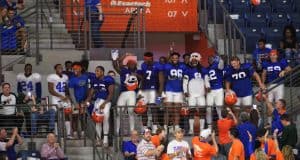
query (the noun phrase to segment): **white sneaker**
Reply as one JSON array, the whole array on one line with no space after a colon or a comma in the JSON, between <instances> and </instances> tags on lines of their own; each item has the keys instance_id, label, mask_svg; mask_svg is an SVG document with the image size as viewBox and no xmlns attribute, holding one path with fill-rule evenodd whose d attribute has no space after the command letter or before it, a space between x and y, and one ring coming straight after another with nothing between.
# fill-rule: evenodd
<instances>
[{"instance_id":1,"label":"white sneaker","mask_svg":"<svg viewBox=\"0 0 300 160\"><path fill-rule=\"evenodd\" d=\"M191 135L195 134L194 133L194 131L193 130L189 130L188 134Z\"/></svg>"},{"instance_id":2,"label":"white sneaker","mask_svg":"<svg viewBox=\"0 0 300 160\"><path fill-rule=\"evenodd\" d=\"M109 146L108 141L108 136L104 136L103 141L103 147L108 147Z\"/></svg>"},{"instance_id":3,"label":"white sneaker","mask_svg":"<svg viewBox=\"0 0 300 160\"><path fill-rule=\"evenodd\" d=\"M70 135L69 136L68 134L67 139L73 139L75 138Z\"/></svg>"},{"instance_id":4,"label":"white sneaker","mask_svg":"<svg viewBox=\"0 0 300 160\"><path fill-rule=\"evenodd\" d=\"M84 137L85 133L84 131L81 131L81 135L80 135L82 139Z\"/></svg>"}]
</instances>

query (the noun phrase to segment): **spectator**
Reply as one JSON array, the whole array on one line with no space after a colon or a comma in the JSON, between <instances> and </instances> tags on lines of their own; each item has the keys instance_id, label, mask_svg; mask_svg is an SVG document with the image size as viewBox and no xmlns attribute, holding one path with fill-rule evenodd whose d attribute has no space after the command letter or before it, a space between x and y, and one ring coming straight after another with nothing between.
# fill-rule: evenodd
<instances>
[{"instance_id":1,"label":"spectator","mask_svg":"<svg viewBox=\"0 0 300 160\"><path fill-rule=\"evenodd\" d=\"M251 146L247 149L251 151L251 153L250 160L268 160L268 158L266 154L262 148L261 147L261 143L257 140L255 140L254 145L255 143L254 150L255 151L251 150L254 148L252 146ZM252 144L252 138L249 138L249 142L251 142L248 144ZM249 135L250 136L251 136L250 132Z\"/></svg>"},{"instance_id":2,"label":"spectator","mask_svg":"<svg viewBox=\"0 0 300 160\"><path fill-rule=\"evenodd\" d=\"M241 122L237 127L239 134L239 138L245 147L244 149L245 151L245 155L246 159L249 159L251 154L247 146L249 146L249 138L248 133L249 131L253 139L256 139L256 134L257 130L256 126L249 121L249 118L248 113L244 112L241 112L239 117ZM252 142L252 146L254 147L254 142Z\"/></svg>"},{"instance_id":3,"label":"spectator","mask_svg":"<svg viewBox=\"0 0 300 160\"><path fill-rule=\"evenodd\" d=\"M226 93L230 93L233 92L229 89L231 89L234 91L238 98L236 105L241 106L248 106L248 107L252 105L252 76L258 83L260 88L265 89L265 85L262 82L260 77L253 69L252 65L248 63L241 64L240 60L237 56L233 56L230 61L230 65L226 71L225 77L226 79L225 83Z\"/></svg>"},{"instance_id":4,"label":"spectator","mask_svg":"<svg viewBox=\"0 0 300 160\"><path fill-rule=\"evenodd\" d=\"M273 107L273 105L269 100L267 96L268 95L263 94L263 97L267 105L267 112L268 116L272 116L272 120L271 124L272 134L276 128L278 131L280 135L283 130L283 126L280 120L280 117L285 114L286 114L286 101L284 99L280 99L275 102L275 107Z\"/></svg>"},{"instance_id":5,"label":"spectator","mask_svg":"<svg viewBox=\"0 0 300 160\"><path fill-rule=\"evenodd\" d=\"M159 63L162 64L166 64L168 60L167 59L165 56L161 56L159 59Z\"/></svg>"},{"instance_id":6,"label":"spectator","mask_svg":"<svg viewBox=\"0 0 300 160\"><path fill-rule=\"evenodd\" d=\"M16 11L12 8L8 8L8 19L9 23L16 27L16 35L18 42L18 48L20 51L24 51L27 47L27 32L25 26L25 22L22 17L21 17L18 15L16 15Z\"/></svg>"},{"instance_id":7,"label":"spectator","mask_svg":"<svg viewBox=\"0 0 300 160\"><path fill-rule=\"evenodd\" d=\"M107 73L107 75L112 77L115 78L116 76L116 72L112 70L109 70Z\"/></svg>"},{"instance_id":8,"label":"spectator","mask_svg":"<svg viewBox=\"0 0 300 160\"><path fill-rule=\"evenodd\" d=\"M56 116L55 109L50 107L40 106L42 107L38 108L34 105L36 104L35 98L33 95L31 98L33 101L34 106L31 106L31 120L32 130L31 128L32 135L36 135L37 133L37 122L43 120L47 120L49 125L48 126L48 130L49 132L53 132L55 127L55 120ZM47 109L48 107L48 111Z\"/></svg>"},{"instance_id":9,"label":"spectator","mask_svg":"<svg viewBox=\"0 0 300 160\"><path fill-rule=\"evenodd\" d=\"M283 129L281 138L279 139L279 143L281 147L283 147L287 145L293 147L295 147L297 143L298 138L297 134L297 130L295 124L291 122L289 115L285 114L280 117L281 123L282 123L284 127Z\"/></svg>"},{"instance_id":10,"label":"spectator","mask_svg":"<svg viewBox=\"0 0 300 160\"><path fill-rule=\"evenodd\" d=\"M6 154L8 158L8 160L15 160L17 159L17 155L15 149L15 145L22 145L23 143L23 141L21 137L18 133L19 132L17 128L14 128L12 131L12 135L10 139L7 139L7 133L6 129L2 128L0 131L0 142L5 142L6 144Z\"/></svg>"},{"instance_id":11,"label":"spectator","mask_svg":"<svg viewBox=\"0 0 300 160\"><path fill-rule=\"evenodd\" d=\"M49 133L47 136L47 143L43 144L40 153L41 151L41 157L46 159L47 160L55 160L64 159L64 154L63 150L62 150L57 142L55 135L53 133Z\"/></svg>"},{"instance_id":12,"label":"spectator","mask_svg":"<svg viewBox=\"0 0 300 160\"><path fill-rule=\"evenodd\" d=\"M23 10L25 8L24 3L24 1L22 0L1 0L0 5L2 7L9 8L13 8L15 10Z\"/></svg>"},{"instance_id":13,"label":"spectator","mask_svg":"<svg viewBox=\"0 0 300 160\"><path fill-rule=\"evenodd\" d=\"M167 147L167 153L170 159L175 160L186 160L190 158L191 156L190 148L188 142L187 143L184 139L183 141L184 132L185 131L180 128L176 128L174 132L175 139L169 142L168 146Z\"/></svg>"},{"instance_id":14,"label":"spectator","mask_svg":"<svg viewBox=\"0 0 300 160\"><path fill-rule=\"evenodd\" d=\"M152 142L155 146L156 147L160 146L163 141L165 140L166 134L165 129L163 128L157 128L156 133L156 135L152 136L151 139Z\"/></svg>"},{"instance_id":15,"label":"spectator","mask_svg":"<svg viewBox=\"0 0 300 160\"><path fill-rule=\"evenodd\" d=\"M136 160L137 150L137 146L139 142L138 132L136 130L132 130L134 131L131 131L131 137L130 135L131 140L129 141L127 141L123 142L122 151L125 158L124 160Z\"/></svg>"},{"instance_id":16,"label":"spectator","mask_svg":"<svg viewBox=\"0 0 300 160\"><path fill-rule=\"evenodd\" d=\"M17 127L20 132L21 130L21 128L23 124L23 118L24 118L21 112L20 113L20 109L15 106L16 104L16 96L15 94L11 92L11 87L9 83L3 83L2 86L2 92L0 95L1 104L4 105L2 109L0 109L0 113L1 127ZM7 105L9 106L4 106Z\"/></svg>"},{"instance_id":17,"label":"spectator","mask_svg":"<svg viewBox=\"0 0 300 160\"><path fill-rule=\"evenodd\" d=\"M268 158L270 158L276 156L276 146L274 140L272 138L268 138L268 133L269 133L266 129L262 128L257 131L257 139L260 143L260 148L264 151Z\"/></svg>"},{"instance_id":18,"label":"spectator","mask_svg":"<svg viewBox=\"0 0 300 160\"><path fill-rule=\"evenodd\" d=\"M256 72L261 73L262 71L262 63L268 59L269 55L269 54L271 50L270 48L266 48L266 40L264 39L259 39L258 43L257 47L258 46L253 52L252 55L253 61L253 65L255 68Z\"/></svg>"},{"instance_id":19,"label":"spectator","mask_svg":"<svg viewBox=\"0 0 300 160\"><path fill-rule=\"evenodd\" d=\"M295 157L293 152L293 148L291 146L287 145L282 148L282 152L284 159L285 160L295 160Z\"/></svg>"},{"instance_id":20,"label":"spectator","mask_svg":"<svg viewBox=\"0 0 300 160\"><path fill-rule=\"evenodd\" d=\"M261 124L262 126L262 121L261 123L262 120L260 116L259 110L258 110L256 105L255 104L251 110L250 109L249 117L249 121L253 124L258 128L260 127Z\"/></svg>"},{"instance_id":21,"label":"spectator","mask_svg":"<svg viewBox=\"0 0 300 160\"><path fill-rule=\"evenodd\" d=\"M71 76L73 76L72 67L72 63L73 65L72 61L68 61L70 60L66 61L65 62L64 66L65 64L65 71L64 69L63 74L67 75L70 80Z\"/></svg>"},{"instance_id":22,"label":"spectator","mask_svg":"<svg viewBox=\"0 0 300 160\"><path fill-rule=\"evenodd\" d=\"M18 30L16 24L15 26L12 20L8 18L8 11L4 19L2 16L3 19L1 27L0 25L1 35L1 50L6 53L15 52L17 49L17 39L16 35L17 31ZM4 13L1 14L3 14L6 12L3 10Z\"/></svg>"},{"instance_id":23,"label":"spectator","mask_svg":"<svg viewBox=\"0 0 300 160\"><path fill-rule=\"evenodd\" d=\"M245 160L245 153L243 143L238 139L239 135L239 130L238 132L237 128L231 128L229 134L232 141L232 145L229 151L228 158L228 160Z\"/></svg>"},{"instance_id":24,"label":"spectator","mask_svg":"<svg viewBox=\"0 0 300 160\"><path fill-rule=\"evenodd\" d=\"M4 25L4 24L7 20L7 8L1 7L0 8L0 25Z\"/></svg>"},{"instance_id":25,"label":"spectator","mask_svg":"<svg viewBox=\"0 0 300 160\"><path fill-rule=\"evenodd\" d=\"M210 160L212 157L217 155L218 151L218 145L215 138L215 132L211 133L211 129L205 129L200 132L200 136L199 137L197 136L192 139L193 152L194 160ZM209 144L209 139L210 135L212 140L213 145Z\"/></svg>"},{"instance_id":26,"label":"spectator","mask_svg":"<svg viewBox=\"0 0 300 160\"><path fill-rule=\"evenodd\" d=\"M295 66L296 65L300 63L295 61L298 57L299 58L298 44L296 36L296 32L295 28L291 25L287 25L284 29L283 33L283 37L281 41L280 42L280 49L283 50L284 57L287 59L291 66Z\"/></svg>"},{"instance_id":27,"label":"spectator","mask_svg":"<svg viewBox=\"0 0 300 160\"><path fill-rule=\"evenodd\" d=\"M222 118L217 121L218 135L219 135L220 153L222 153L224 155L228 155L230 147L231 147L231 142L232 142L228 134L229 130L236 125L237 125L238 122L235 116L229 107L227 110L222 110L221 114Z\"/></svg>"},{"instance_id":28,"label":"spectator","mask_svg":"<svg viewBox=\"0 0 300 160\"><path fill-rule=\"evenodd\" d=\"M137 160L156 160L156 157L160 156L164 148L164 146L162 145L155 147L153 143L151 141L151 130L147 128L145 128L143 132L143 138L139 144L138 143L137 150Z\"/></svg>"},{"instance_id":29,"label":"spectator","mask_svg":"<svg viewBox=\"0 0 300 160\"><path fill-rule=\"evenodd\" d=\"M85 3L85 16L90 20L91 30L92 34L91 32L93 44L94 49L95 48L100 48L104 46L103 41L101 37L100 29L104 21L104 17L100 0L86 0Z\"/></svg>"},{"instance_id":30,"label":"spectator","mask_svg":"<svg viewBox=\"0 0 300 160\"><path fill-rule=\"evenodd\" d=\"M266 84L271 83L271 85L269 85L269 88L274 88L268 92L268 97L270 102L272 102L283 98L284 96L284 83L282 83L282 81L283 79L278 80L279 78L283 78L287 73L291 71L291 67L289 66L288 65L287 60L283 58L279 60L279 56L277 50L272 50L269 55L270 55L270 61L267 61L263 62L262 66L263 70L262 77L262 82Z\"/></svg>"},{"instance_id":31,"label":"spectator","mask_svg":"<svg viewBox=\"0 0 300 160\"><path fill-rule=\"evenodd\" d=\"M190 54L189 53L185 53L183 56L183 63L187 65L188 66L190 62Z\"/></svg>"}]
</instances>

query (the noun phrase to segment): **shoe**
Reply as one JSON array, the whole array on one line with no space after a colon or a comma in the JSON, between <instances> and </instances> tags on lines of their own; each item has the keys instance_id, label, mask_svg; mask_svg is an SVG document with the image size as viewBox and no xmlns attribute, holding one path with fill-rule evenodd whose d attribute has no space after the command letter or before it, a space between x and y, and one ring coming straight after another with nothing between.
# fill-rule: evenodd
<instances>
[{"instance_id":1,"label":"shoe","mask_svg":"<svg viewBox=\"0 0 300 160\"><path fill-rule=\"evenodd\" d=\"M73 132L73 136L75 139L79 139L78 133L77 132Z\"/></svg>"},{"instance_id":2,"label":"shoe","mask_svg":"<svg viewBox=\"0 0 300 160\"><path fill-rule=\"evenodd\" d=\"M194 133L194 131L193 130L189 130L188 134L191 135L195 134Z\"/></svg>"},{"instance_id":3,"label":"shoe","mask_svg":"<svg viewBox=\"0 0 300 160\"><path fill-rule=\"evenodd\" d=\"M103 141L103 147L108 147L109 145L108 140L108 136L104 136Z\"/></svg>"},{"instance_id":4,"label":"shoe","mask_svg":"<svg viewBox=\"0 0 300 160\"><path fill-rule=\"evenodd\" d=\"M73 139L75 138L70 135L69 136L68 134L67 139Z\"/></svg>"}]
</instances>

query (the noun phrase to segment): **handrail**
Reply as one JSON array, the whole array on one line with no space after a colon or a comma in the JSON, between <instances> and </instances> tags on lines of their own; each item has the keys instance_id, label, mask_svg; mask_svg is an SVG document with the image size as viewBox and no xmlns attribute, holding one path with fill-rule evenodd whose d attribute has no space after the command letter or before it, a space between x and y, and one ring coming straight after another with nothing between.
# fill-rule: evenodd
<instances>
[{"instance_id":1,"label":"handrail","mask_svg":"<svg viewBox=\"0 0 300 160\"><path fill-rule=\"evenodd\" d=\"M50 32L50 49L53 49L53 35L52 26L53 20L52 18L53 16L51 7L49 5L49 1L45 0L43 1L45 2L41 4L46 4L47 9L49 12L49 16L46 15L44 11L42 5L41 8L41 26L43 29L43 18L44 18L47 24L50 31L49 34Z\"/></svg>"},{"instance_id":2,"label":"handrail","mask_svg":"<svg viewBox=\"0 0 300 160\"><path fill-rule=\"evenodd\" d=\"M138 16L140 8L137 8L136 10L131 13L131 16L128 21L127 24L126 30L123 38L121 48L125 48L125 44L127 39L129 35L130 29L133 23L132 23L134 19Z\"/></svg>"}]
</instances>

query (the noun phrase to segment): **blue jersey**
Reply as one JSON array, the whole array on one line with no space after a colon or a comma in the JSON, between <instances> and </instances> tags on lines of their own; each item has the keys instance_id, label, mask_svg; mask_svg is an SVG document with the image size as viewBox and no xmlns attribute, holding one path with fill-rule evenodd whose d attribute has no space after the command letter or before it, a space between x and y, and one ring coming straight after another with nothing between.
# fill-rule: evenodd
<instances>
[{"instance_id":1,"label":"blue jersey","mask_svg":"<svg viewBox=\"0 0 300 160\"><path fill-rule=\"evenodd\" d=\"M106 76L101 79L97 78L95 78L91 81L92 87L94 91L94 97L97 99L104 99L104 101L107 97L109 93L109 89L108 91L109 86L115 84L115 83L114 79L110 76Z\"/></svg>"},{"instance_id":2,"label":"blue jersey","mask_svg":"<svg viewBox=\"0 0 300 160\"><path fill-rule=\"evenodd\" d=\"M266 70L267 73L266 78L266 83L272 82L273 81L278 78L279 78L279 76L280 72L284 70L287 66L288 68L288 63L286 59L281 59L281 60L277 62L273 62L269 61L263 62L263 65L262 66L264 70ZM279 82L278 80L277 83Z\"/></svg>"},{"instance_id":3,"label":"blue jersey","mask_svg":"<svg viewBox=\"0 0 300 160\"><path fill-rule=\"evenodd\" d=\"M141 70L137 71L139 72L137 73L143 77L143 82L141 88L142 89L144 90L155 89L155 90L158 89L158 83L159 83L158 79L159 72L162 71L163 67L162 69L163 66L157 62L155 62L151 65L147 65L146 63L142 63L141 66Z\"/></svg>"},{"instance_id":4,"label":"blue jersey","mask_svg":"<svg viewBox=\"0 0 300 160\"><path fill-rule=\"evenodd\" d=\"M165 91L172 92L183 92L183 73L184 73L186 69L186 65L181 63L177 65L173 65L173 64L168 63L164 65L165 84Z\"/></svg>"},{"instance_id":5,"label":"blue jersey","mask_svg":"<svg viewBox=\"0 0 300 160\"><path fill-rule=\"evenodd\" d=\"M120 84L121 82L120 88L120 92L127 91L128 91L127 86L126 88L126 84L125 82L127 77L131 75L132 73L136 73L136 71L130 71L129 69L125 68L121 68L120 73Z\"/></svg>"},{"instance_id":6,"label":"blue jersey","mask_svg":"<svg viewBox=\"0 0 300 160\"><path fill-rule=\"evenodd\" d=\"M194 79L198 79L200 78L204 80L204 78L207 73L205 69L203 68L192 67L188 66L184 72L184 76L187 76L189 78L189 82L190 81Z\"/></svg>"},{"instance_id":7,"label":"blue jersey","mask_svg":"<svg viewBox=\"0 0 300 160\"><path fill-rule=\"evenodd\" d=\"M272 134L276 128L277 130L278 128L278 133L281 133L282 132L284 127L281 122L280 118L281 116L276 108L275 110L274 108L272 115Z\"/></svg>"},{"instance_id":8,"label":"blue jersey","mask_svg":"<svg viewBox=\"0 0 300 160\"><path fill-rule=\"evenodd\" d=\"M86 101L88 89L88 76L86 74L82 74L82 75L78 77L79 76L72 76L69 81L69 88L73 88L74 90L74 94L76 95L74 95L76 99L76 102L79 103L83 102L85 99Z\"/></svg>"},{"instance_id":9,"label":"blue jersey","mask_svg":"<svg viewBox=\"0 0 300 160\"><path fill-rule=\"evenodd\" d=\"M252 146L256 145L255 144L255 142L256 141L249 142L249 138L247 131L249 131L252 136L252 138L255 140L256 139L256 135L257 129L255 125L250 122L245 122L243 123L238 125L237 128L239 132L239 138L245 147L244 146L245 151L245 155L246 157L250 157L251 153L251 152L248 147L245 146L249 146L249 143L252 143Z\"/></svg>"},{"instance_id":10,"label":"blue jersey","mask_svg":"<svg viewBox=\"0 0 300 160\"><path fill-rule=\"evenodd\" d=\"M226 80L230 82L232 90L235 92L238 97L244 97L252 95L252 88L251 79L254 73L253 67L248 63L243 63L245 64L241 64L239 69L237 69L237 70L230 66L226 71Z\"/></svg>"},{"instance_id":11,"label":"blue jersey","mask_svg":"<svg viewBox=\"0 0 300 160\"><path fill-rule=\"evenodd\" d=\"M95 77L96 79L96 77L95 73L90 72L86 72L83 74L87 75L88 79L88 88L91 88L91 82Z\"/></svg>"},{"instance_id":12,"label":"blue jersey","mask_svg":"<svg viewBox=\"0 0 300 160\"><path fill-rule=\"evenodd\" d=\"M210 86L212 90L214 90L218 89L223 88L223 70L219 69L218 66L218 62L214 62L213 64L206 68L206 71L208 75L209 79Z\"/></svg>"},{"instance_id":13,"label":"blue jersey","mask_svg":"<svg viewBox=\"0 0 300 160\"><path fill-rule=\"evenodd\" d=\"M259 49L261 48L256 48L253 52L252 57L253 55L253 59L257 64L260 60L260 63L265 61L267 60L269 56L268 56L271 51L271 49L269 48Z\"/></svg>"}]
</instances>

